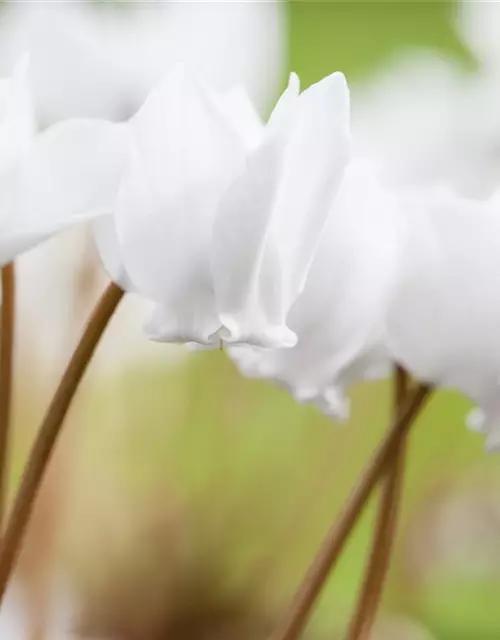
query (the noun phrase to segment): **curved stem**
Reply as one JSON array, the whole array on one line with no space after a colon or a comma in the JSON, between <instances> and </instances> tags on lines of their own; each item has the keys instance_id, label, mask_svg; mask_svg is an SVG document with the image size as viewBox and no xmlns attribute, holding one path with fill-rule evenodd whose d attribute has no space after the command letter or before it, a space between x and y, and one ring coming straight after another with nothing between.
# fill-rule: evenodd
<instances>
[{"instance_id":1,"label":"curved stem","mask_svg":"<svg viewBox=\"0 0 500 640\"><path fill-rule=\"evenodd\" d=\"M351 531L356 523L388 460L392 455L401 433L405 433L415 419L431 392L431 388L420 384L411 397L399 417L392 426L374 453L342 512L328 534L305 576L280 628L271 636L272 640L296 640L300 635L307 622L318 597L332 569L336 563Z\"/></svg>"},{"instance_id":2,"label":"curved stem","mask_svg":"<svg viewBox=\"0 0 500 640\"><path fill-rule=\"evenodd\" d=\"M26 528L32 511L33 505L68 409L98 343L124 293L119 287L111 283L97 304L90 318L79 343L67 367L42 423L31 451L15 500L12 513L9 519L0 555L0 602L4 595L9 578L18 555Z\"/></svg>"},{"instance_id":3,"label":"curved stem","mask_svg":"<svg viewBox=\"0 0 500 640\"><path fill-rule=\"evenodd\" d=\"M15 272L14 263L9 263L1 268L2 302L0 316L0 531L3 525L6 496L7 470L7 454L12 401L13 373L13 357L15 326Z\"/></svg>"},{"instance_id":4,"label":"curved stem","mask_svg":"<svg viewBox=\"0 0 500 640\"><path fill-rule=\"evenodd\" d=\"M397 518L404 473L406 441L407 432L402 432L399 437L391 458L388 462L385 469L386 475L371 551L361 593L348 631L346 635L346 640L360 640L368 637L374 622L382 594L384 583L388 570L397 522ZM405 371L398 366L395 371L394 382L395 391L394 414L396 419L402 409L407 392L409 379Z\"/></svg>"}]
</instances>

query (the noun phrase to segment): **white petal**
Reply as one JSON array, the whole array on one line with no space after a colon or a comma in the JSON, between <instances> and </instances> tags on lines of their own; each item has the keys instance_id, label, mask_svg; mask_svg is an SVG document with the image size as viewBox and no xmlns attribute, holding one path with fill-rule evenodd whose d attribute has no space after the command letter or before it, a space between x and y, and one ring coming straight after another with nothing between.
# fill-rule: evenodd
<instances>
[{"instance_id":1,"label":"white petal","mask_svg":"<svg viewBox=\"0 0 500 640\"><path fill-rule=\"evenodd\" d=\"M220 326L212 295L203 297L203 291L200 294L182 302L182 304L172 305L168 307L162 306L157 306L145 328L146 335L151 340L162 342L168 342L187 343L191 348L196 349L218 346L219 342L215 335Z\"/></svg>"},{"instance_id":2,"label":"white petal","mask_svg":"<svg viewBox=\"0 0 500 640\"><path fill-rule=\"evenodd\" d=\"M223 94L214 94L213 97L215 103L220 110L226 117L234 129L236 133L240 136L248 150L254 149L262 142L265 129L263 123L243 86L240 85Z\"/></svg>"},{"instance_id":3,"label":"white petal","mask_svg":"<svg viewBox=\"0 0 500 640\"><path fill-rule=\"evenodd\" d=\"M28 87L28 74L29 56L26 54L21 57L15 67L12 77L0 80L0 171L4 171L27 152L32 141L35 131L35 122L30 93Z\"/></svg>"},{"instance_id":4,"label":"white petal","mask_svg":"<svg viewBox=\"0 0 500 640\"><path fill-rule=\"evenodd\" d=\"M127 291L133 291L134 287L125 269L123 262L121 248L118 240L114 216L110 214L97 218L93 223L93 233L95 242L102 262L110 278L122 288Z\"/></svg>"},{"instance_id":5,"label":"white petal","mask_svg":"<svg viewBox=\"0 0 500 640\"><path fill-rule=\"evenodd\" d=\"M500 340L498 330L500 319L500 273L498 267L498 257L500 253L500 220L498 203L494 201L483 203L461 199L446 193L437 193L424 198L418 196L406 202L406 213L410 226L408 242L403 253L404 259L398 274L399 282L389 310L387 329L388 344L395 358L419 379L441 386L459 389L480 405L488 416L499 416L500 412L492 409L498 396L500 375Z\"/></svg>"},{"instance_id":6,"label":"white petal","mask_svg":"<svg viewBox=\"0 0 500 640\"><path fill-rule=\"evenodd\" d=\"M179 67L149 98L130 124L133 140L127 175L120 193L116 211L117 231L123 254L125 267L137 289L155 300L173 316L181 318L192 315L194 306L198 312L193 340L202 335L205 341L218 327L213 328L212 303L206 311L191 302L197 299L209 300L213 298L209 261L209 244L211 240L213 218L219 199L236 172L240 171L245 155L243 143L200 86L189 78ZM177 327L170 334L169 323L160 323L165 329L163 340L177 340L179 335Z\"/></svg>"},{"instance_id":7,"label":"white petal","mask_svg":"<svg viewBox=\"0 0 500 640\"><path fill-rule=\"evenodd\" d=\"M19 253L28 249L53 234L77 222L111 212L121 178L125 155L126 131L122 126L99 121L85 120L74 120L55 126L36 138L29 152L9 170L0 174L0 263L4 264L12 259Z\"/></svg>"},{"instance_id":8,"label":"white petal","mask_svg":"<svg viewBox=\"0 0 500 640\"><path fill-rule=\"evenodd\" d=\"M245 341L266 346L293 346L297 340L285 323L291 306L303 287L307 273L324 230L333 198L339 186L349 153L349 96L344 77L336 73L308 89L296 100L296 80L292 77L290 86L271 118L267 138L262 146L250 156L245 174L229 191L217 219L214 234L214 253L212 264L218 304L225 329L223 336L229 342Z\"/></svg>"},{"instance_id":9,"label":"white petal","mask_svg":"<svg viewBox=\"0 0 500 640\"><path fill-rule=\"evenodd\" d=\"M270 223L270 217L283 162L289 128L293 117L299 89L297 76L292 75L287 89L280 99L271 118L269 130L263 144L248 157L245 173L231 185L218 212L213 231L213 252L211 264L218 307L224 330L220 335L228 342L254 343L266 347L296 344L296 337L288 329L279 316L280 310L273 281L260 278L260 270L264 270L271 279L279 269L278 258L273 246L267 250L263 248Z\"/></svg>"},{"instance_id":10,"label":"white petal","mask_svg":"<svg viewBox=\"0 0 500 640\"><path fill-rule=\"evenodd\" d=\"M228 349L230 354L245 375L270 379L287 388L296 398L316 404L320 410L333 417L343 419L348 417L348 406L343 398L343 390L356 381L387 373L388 354L384 346L383 326L388 300L395 282L405 228L401 225L395 199L381 188L370 165L352 163L348 168L331 212L326 229L309 272L304 290L291 308L288 325L298 337L297 345L289 349L260 349L240 346Z\"/></svg>"}]
</instances>

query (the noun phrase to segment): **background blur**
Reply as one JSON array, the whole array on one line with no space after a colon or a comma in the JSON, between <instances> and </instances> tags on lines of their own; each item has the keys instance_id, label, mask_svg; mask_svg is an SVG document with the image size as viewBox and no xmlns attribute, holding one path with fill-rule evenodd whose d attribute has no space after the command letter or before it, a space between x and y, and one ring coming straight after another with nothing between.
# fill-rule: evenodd
<instances>
[{"instance_id":1,"label":"background blur","mask_svg":"<svg viewBox=\"0 0 500 640\"><path fill-rule=\"evenodd\" d=\"M43 640L49 602L59 611L70 597L82 634L119 640L246 640L263 638L289 601L310 560L387 423L391 388L385 383L356 388L352 397L352 419L348 425L337 425L268 384L243 379L222 352L190 353L160 344L144 345L141 337L142 307L131 302L110 327L100 354L79 393L46 482L20 564L19 578L29 606L34 638ZM464 428L467 403L455 394L438 393L412 434L401 525L376 637L385 640L486 640L500 637L500 468L497 456L484 454L482 439ZM223 85L242 74L265 115L284 84L289 70L297 71L304 87L337 69L344 70L360 103L360 129L370 123L370 103L361 101L378 74L390 71L401 56L416 56L423 49L431 67L450 64L467 74L478 74L478 63L456 24L457 5L452 2L307 2L286 4L244 3L246 16L230 16L237 3L193 3L189 14L152 16L157 29L164 18L176 40L168 61L194 49L193 64L211 54L209 74L216 75ZM25 452L83 320L104 283L86 236L55 241L21 259L22 319L16 386L16 435L13 450L12 479L18 478ZM7 68L17 48L30 45L36 85L48 91L39 100L43 126L79 109L108 117L126 117L149 87L129 88L121 104L88 102L84 87L88 61L97 60L103 87L108 86L101 57L113 58L109 78L121 78L120 56L133 45L138 77L166 52L153 50L146 14L156 11L149 5L92 6L96 22L68 38L68 53L47 58L65 61L57 80L68 77L82 93L76 103L49 92L41 53L57 38L51 30L59 19L66 34L68 15L46 17L51 5L38 3L36 19L22 3L8 3L0 20L0 64ZM308 633L308 638L339 638L351 612L370 541L375 502L369 507L320 603ZM130 30L115 47L110 33L125 20ZM145 46L132 21L147 32L149 55L136 62ZM88 20L79 5L75 24ZM78 56L72 59L74 43L82 46Z\"/></svg>"}]
</instances>

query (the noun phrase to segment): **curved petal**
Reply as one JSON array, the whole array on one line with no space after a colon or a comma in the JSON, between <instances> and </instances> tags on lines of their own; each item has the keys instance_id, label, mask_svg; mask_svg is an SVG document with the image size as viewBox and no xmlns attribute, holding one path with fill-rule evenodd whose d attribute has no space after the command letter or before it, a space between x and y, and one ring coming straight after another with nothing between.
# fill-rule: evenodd
<instances>
[{"instance_id":1,"label":"curved petal","mask_svg":"<svg viewBox=\"0 0 500 640\"><path fill-rule=\"evenodd\" d=\"M223 338L229 342L251 342L265 346L293 346L297 339L286 325L289 309L303 288L307 274L324 230L333 199L338 189L349 154L349 98L347 86L342 74L334 74L306 90L296 101L289 99L296 92L295 79L271 118L265 142L249 159L245 174L229 191L218 216L215 227L212 266L218 305L224 330Z\"/></svg>"},{"instance_id":2,"label":"curved petal","mask_svg":"<svg viewBox=\"0 0 500 640\"><path fill-rule=\"evenodd\" d=\"M111 211L122 175L126 144L126 131L123 126L93 120L74 120L55 126L37 137L28 153L10 169L0 174L0 263L5 264L21 252L27 250L51 235L73 224Z\"/></svg>"},{"instance_id":3,"label":"curved petal","mask_svg":"<svg viewBox=\"0 0 500 640\"><path fill-rule=\"evenodd\" d=\"M200 86L189 78L182 68L177 68L150 96L142 108L130 123L132 138L127 174L119 195L116 213L117 231L126 270L137 289L157 302L174 317L184 317L196 311L197 319L189 325L197 327L191 340L202 338L205 343L220 325L214 321L213 304L200 308L196 300L211 300L213 296L209 264L209 252L214 214L220 197L235 174L240 171L245 157L244 145L232 128ZM170 332L169 323L160 322L155 327L164 327L163 341L177 340L180 334L177 327Z\"/></svg>"},{"instance_id":4,"label":"curved petal","mask_svg":"<svg viewBox=\"0 0 500 640\"><path fill-rule=\"evenodd\" d=\"M327 226L310 269L304 290L291 308L288 324L298 337L297 345L288 349L235 348L228 350L244 374L268 379L285 386L299 402L315 403L322 412L338 419L346 419L349 415L347 402L342 395L350 384L387 371L388 356L383 343L383 325L388 299L394 285L404 229L399 223L399 213L394 198L381 188L370 166L353 163L347 169L337 197L333 202Z\"/></svg>"},{"instance_id":5,"label":"curved petal","mask_svg":"<svg viewBox=\"0 0 500 640\"><path fill-rule=\"evenodd\" d=\"M497 201L479 202L459 198L447 193L435 193L423 198L418 195L405 203L410 230L395 294L390 306L387 323L388 344L395 358L419 379L439 386L457 388L481 405L489 418L498 416L495 406L500 378L500 342L498 328L500 321L500 274L498 268L498 257L500 253L500 218Z\"/></svg>"}]
</instances>

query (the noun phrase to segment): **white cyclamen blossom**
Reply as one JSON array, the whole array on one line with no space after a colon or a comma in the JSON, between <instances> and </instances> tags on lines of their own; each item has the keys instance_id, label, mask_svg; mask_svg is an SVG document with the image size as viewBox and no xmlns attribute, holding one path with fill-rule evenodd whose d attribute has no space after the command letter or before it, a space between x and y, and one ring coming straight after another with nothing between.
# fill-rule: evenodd
<instances>
[{"instance_id":1,"label":"white cyclamen blossom","mask_svg":"<svg viewBox=\"0 0 500 640\"><path fill-rule=\"evenodd\" d=\"M498 265L500 250L500 195L496 195L486 202L461 199L446 191L424 197L420 194L401 200L401 210L408 224L407 239L401 253L402 259L398 267L398 280L388 308L386 327L386 339L392 355L420 380L462 391L481 407L470 415L470 426L485 433L489 449L500 446L500 336L498 329L500 322L500 276Z\"/></svg>"},{"instance_id":2,"label":"white cyclamen blossom","mask_svg":"<svg viewBox=\"0 0 500 640\"><path fill-rule=\"evenodd\" d=\"M384 322L388 299L393 290L405 228L398 209L396 197L382 188L373 165L355 159L347 169L337 195L331 199L327 226L311 267L304 290L292 306L287 322L298 337L298 345L289 349L265 349L246 346L235 346L228 351L244 374L254 377L261 377L283 384L299 402L314 402L324 413L338 419L347 419L349 411L344 392L350 384L359 380L384 375L388 370L389 357L384 344Z\"/></svg>"},{"instance_id":3,"label":"white cyclamen blossom","mask_svg":"<svg viewBox=\"0 0 500 640\"><path fill-rule=\"evenodd\" d=\"M292 346L297 336L285 325L289 309L305 285L307 275L328 220L331 200L340 184L349 153L349 95L343 74L331 75L299 95L298 78L293 74L266 127L262 124L242 88L219 96L189 76L182 67L177 67L151 94L137 114L127 123L116 125L98 120L76 120L56 125L37 137L22 162L0 176L0 214L5 224L0 239L0 263L6 261L69 224L97 217L96 236L103 260L111 276L126 289L137 291L158 304L148 329L152 339L217 345L221 337L229 343L246 342L264 346Z\"/></svg>"},{"instance_id":4,"label":"white cyclamen blossom","mask_svg":"<svg viewBox=\"0 0 500 640\"><path fill-rule=\"evenodd\" d=\"M155 340L218 344L221 337L228 342L246 342L268 346L292 346L297 337L286 325L287 312L302 289L328 217L330 202L340 183L349 152L349 105L347 85L342 74L333 74L299 95L298 78L293 74L267 125L263 126L242 88L225 95L215 95L178 68L152 93L136 116L127 124L127 167L114 207L114 216L99 222L97 236L103 259L110 273L118 282L155 300L158 305L147 331Z\"/></svg>"}]
</instances>

